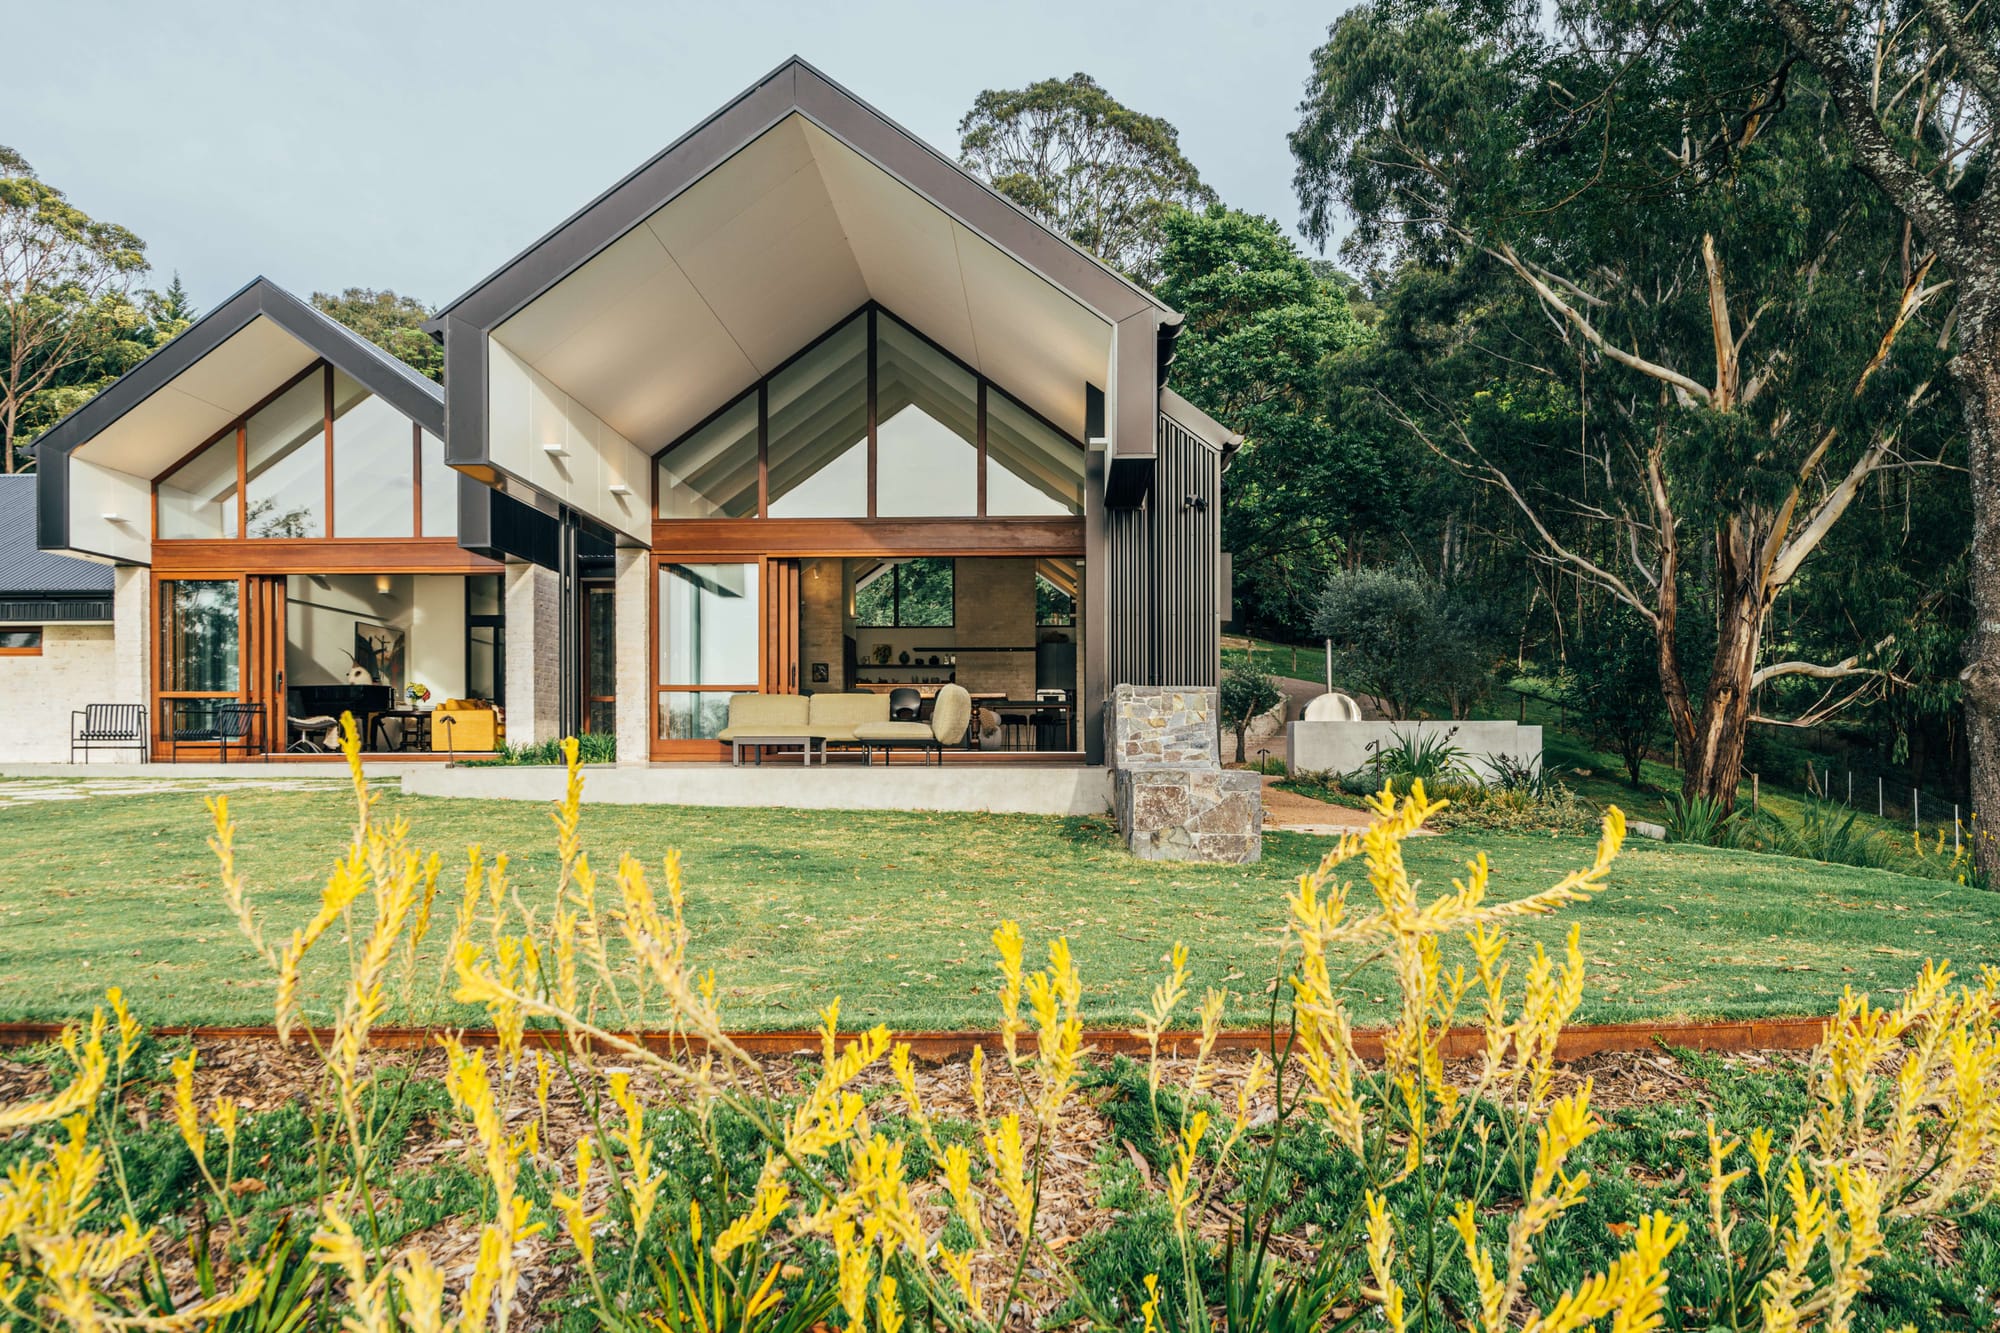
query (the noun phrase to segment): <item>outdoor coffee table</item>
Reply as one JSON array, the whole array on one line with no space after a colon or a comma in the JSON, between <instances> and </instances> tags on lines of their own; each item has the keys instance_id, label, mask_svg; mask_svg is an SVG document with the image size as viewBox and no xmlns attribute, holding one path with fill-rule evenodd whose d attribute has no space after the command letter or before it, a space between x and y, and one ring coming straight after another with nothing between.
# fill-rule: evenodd
<instances>
[{"instance_id":1,"label":"outdoor coffee table","mask_svg":"<svg viewBox=\"0 0 2000 1333\"><path fill-rule=\"evenodd\" d=\"M772 747L802 748L804 765L811 765L816 744L818 745L821 765L825 765L825 749L816 736L774 734L738 736L731 739L732 761L733 766L741 766L743 749L747 747L755 751L755 763L761 767L764 749Z\"/></svg>"}]
</instances>

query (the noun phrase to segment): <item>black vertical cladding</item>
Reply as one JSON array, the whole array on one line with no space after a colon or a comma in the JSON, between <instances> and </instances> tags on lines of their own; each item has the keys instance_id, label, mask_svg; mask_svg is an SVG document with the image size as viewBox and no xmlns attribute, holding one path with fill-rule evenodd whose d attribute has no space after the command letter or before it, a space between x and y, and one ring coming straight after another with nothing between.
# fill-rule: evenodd
<instances>
[{"instance_id":1,"label":"black vertical cladding","mask_svg":"<svg viewBox=\"0 0 2000 1333\"><path fill-rule=\"evenodd\" d=\"M1215 685L1219 679L1220 454L1201 440L1162 414L1150 487L1142 505L1105 511L1110 571L1110 684Z\"/></svg>"},{"instance_id":2,"label":"black vertical cladding","mask_svg":"<svg viewBox=\"0 0 2000 1333\"><path fill-rule=\"evenodd\" d=\"M1158 451L1154 481L1148 504L1151 515L1158 604L1154 616L1156 684L1215 686L1219 677L1220 454L1166 415L1159 417Z\"/></svg>"}]
</instances>

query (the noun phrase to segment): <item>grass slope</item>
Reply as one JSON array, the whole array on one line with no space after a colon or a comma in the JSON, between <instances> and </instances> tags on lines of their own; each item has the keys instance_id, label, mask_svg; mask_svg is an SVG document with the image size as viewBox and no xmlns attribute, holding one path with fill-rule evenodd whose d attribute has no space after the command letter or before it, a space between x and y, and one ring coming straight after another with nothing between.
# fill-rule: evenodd
<instances>
[{"instance_id":1,"label":"grass slope","mask_svg":"<svg viewBox=\"0 0 2000 1333\"><path fill-rule=\"evenodd\" d=\"M1193 948L1196 986L1224 985L1244 997L1231 1021L1254 1025L1277 964L1286 891L1328 845L1306 835L1270 834L1262 864L1238 868L1144 863L1127 856L1104 819L595 806L585 808L585 841L605 868L624 850L655 866L668 848L683 849L697 957L714 965L727 1012L741 1028L802 1029L838 994L846 1019L907 1029L991 1027L996 1019L990 929L1013 916L1031 940L1068 934L1084 974L1089 1021L1119 1026L1142 1004L1174 940ZM1633 841L1598 901L1518 931L1521 939L1559 943L1570 919L1581 922L1593 972L1585 1021L1827 1012L1846 984L1884 992L1904 987L1925 956L1949 957L1962 967L2000 960L2000 928L1990 896L1941 882L1755 854ZM121 984L146 1022L268 1023L272 982L237 933L219 897L199 799L181 792L0 809L0 1020L55 1019L86 1013L108 984ZM339 793L246 791L234 796L240 861L271 939L281 941L310 915L352 807ZM508 853L523 902L544 903L556 864L544 808L518 803L385 797L385 811L411 818L419 845L442 853L446 867L426 974L434 977L468 843ZM1409 849L1413 871L1440 887L1478 847L1492 854L1496 897L1529 893L1589 858L1581 840L1463 835L1422 839ZM307 964L307 994L325 1005L345 975L345 950L335 931ZM1364 1022L1386 1014L1390 979L1374 965L1359 974L1351 995ZM428 1000L395 1019L466 1021L474 1016Z\"/></svg>"}]
</instances>

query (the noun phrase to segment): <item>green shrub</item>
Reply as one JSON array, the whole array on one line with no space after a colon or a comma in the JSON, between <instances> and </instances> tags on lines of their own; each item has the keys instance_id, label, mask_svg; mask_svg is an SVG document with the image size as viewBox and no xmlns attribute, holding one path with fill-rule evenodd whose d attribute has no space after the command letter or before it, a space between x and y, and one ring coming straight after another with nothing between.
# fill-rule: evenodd
<instances>
[{"instance_id":1,"label":"green shrub","mask_svg":"<svg viewBox=\"0 0 2000 1333\"><path fill-rule=\"evenodd\" d=\"M490 758L462 761L468 766L521 766L564 765L563 741L551 740L527 745L507 744L501 752ZM613 763L616 759L616 739L614 735L603 733L588 733L577 737L580 762L587 764Z\"/></svg>"},{"instance_id":2,"label":"green shrub","mask_svg":"<svg viewBox=\"0 0 2000 1333\"><path fill-rule=\"evenodd\" d=\"M1768 808L1761 811L1754 830L1765 851L1828 863L1870 868L1887 868L1896 858L1896 849L1884 835L1861 824L1861 812L1817 796L1807 796L1796 816L1789 819Z\"/></svg>"},{"instance_id":3,"label":"green shrub","mask_svg":"<svg viewBox=\"0 0 2000 1333\"><path fill-rule=\"evenodd\" d=\"M1667 798L1666 836L1669 841L1715 846L1728 845L1733 839L1739 823L1740 812L1734 805L1701 796L1686 797L1679 793L1670 793Z\"/></svg>"}]
</instances>

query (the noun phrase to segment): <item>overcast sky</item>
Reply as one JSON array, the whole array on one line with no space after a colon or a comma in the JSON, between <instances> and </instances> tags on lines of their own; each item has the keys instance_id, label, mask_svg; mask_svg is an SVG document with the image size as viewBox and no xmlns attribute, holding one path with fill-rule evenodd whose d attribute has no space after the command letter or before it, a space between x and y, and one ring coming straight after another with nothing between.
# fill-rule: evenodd
<instances>
[{"instance_id":1,"label":"overcast sky","mask_svg":"<svg viewBox=\"0 0 2000 1333\"><path fill-rule=\"evenodd\" d=\"M1177 125L1184 150L1225 201L1297 225L1287 141L1314 49L1343 4L1023 1L975 6L934 3L462 3L458 0L109 3L74 0L63 5L7 5L0 36L12 50L0 92L0 137L88 213L132 227L146 242L159 286L177 269L204 310L260 272L300 294L349 286L392 287L436 306L454 297L790 55L799 54L931 144L955 156L957 122L978 92L1087 70L1124 103Z\"/></svg>"}]
</instances>

